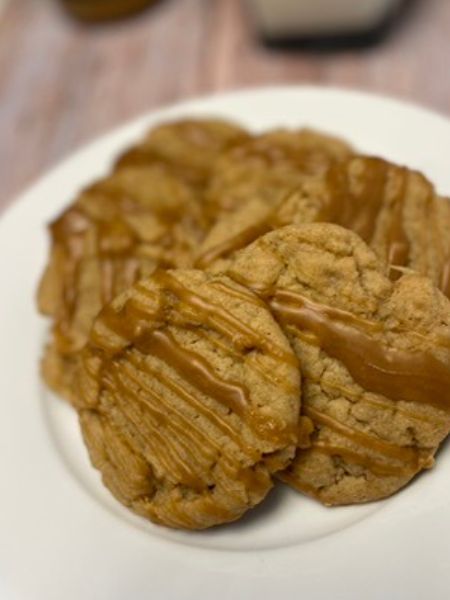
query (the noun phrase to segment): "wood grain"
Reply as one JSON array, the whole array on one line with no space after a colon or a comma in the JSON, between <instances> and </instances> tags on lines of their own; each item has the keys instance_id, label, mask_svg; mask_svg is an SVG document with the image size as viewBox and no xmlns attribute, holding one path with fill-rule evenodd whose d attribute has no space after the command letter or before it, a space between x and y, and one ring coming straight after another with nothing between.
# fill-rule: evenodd
<instances>
[{"instance_id":1,"label":"wood grain","mask_svg":"<svg viewBox=\"0 0 450 600\"><path fill-rule=\"evenodd\" d=\"M405 18L381 45L361 51L344 51L331 53L291 52L269 49L260 44L244 2L237 0L165 0L137 18L109 26L87 27L73 22L59 10L56 0L10 0L0 17L0 209L5 207L26 185L77 147L114 126L157 106L198 94L249 86L290 83L316 83L356 87L406 98L449 114L450 110L450 2L446 0L417 0Z\"/></svg>"}]
</instances>

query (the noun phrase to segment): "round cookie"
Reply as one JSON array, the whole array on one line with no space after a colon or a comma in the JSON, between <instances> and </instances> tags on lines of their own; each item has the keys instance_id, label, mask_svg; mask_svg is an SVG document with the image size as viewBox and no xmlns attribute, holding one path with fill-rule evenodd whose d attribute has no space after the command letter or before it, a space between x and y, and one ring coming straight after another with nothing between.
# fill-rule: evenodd
<instances>
[{"instance_id":1,"label":"round cookie","mask_svg":"<svg viewBox=\"0 0 450 600\"><path fill-rule=\"evenodd\" d=\"M206 198L209 214L216 218L243 206L250 200L258 200L267 206L273 207L289 192L303 182L305 177L323 175L331 165L349 156L352 152L349 146L336 138L306 129L296 131L275 130L255 137L234 146L220 155L214 163L206 193Z\"/></svg>"},{"instance_id":2,"label":"round cookie","mask_svg":"<svg viewBox=\"0 0 450 600\"><path fill-rule=\"evenodd\" d=\"M52 339L43 362L44 377L52 388L67 397L71 395L71 375L76 363L75 354L84 346L94 318L106 303L137 280L151 274L157 266L182 267L191 265L194 250L203 236L205 225L200 204L191 188L160 165L125 168L88 188L50 227L52 242L49 263L41 281L38 294L39 311L53 319Z\"/></svg>"},{"instance_id":3,"label":"round cookie","mask_svg":"<svg viewBox=\"0 0 450 600\"><path fill-rule=\"evenodd\" d=\"M188 182L197 186L203 186L206 182L215 159L224 150L247 139L249 135L243 128L231 122L218 119L182 119L160 125L152 129L141 143L124 153L116 162L116 169L124 167L159 163L168 166L179 176L185 178Z\"/></svg>"},{"instance_id":4,"label":"round cookie","mask_svg":"<svg viewBox=\"0 0 450 600\"><path fill-rule=\"evenodd\" d=\"M359 503L386 497L401 488L418 472L433 465L435 452L450 430L450 302L428 279L417 275L405 275L393 282L385 276L383 267L374 254L355 233L332 224L313 224L286 227L267 234L237 254L227 273L232 278L258 293L268 304L290 341L299 361L302 377L302 398L303 432L295 460L279 478L328 505Z\"/></svg>"},{"instance_id":5,"label":"round cookie","mask_svg":"<svg viewBox=\"0 0 450 600\"><path fill-rule=\"evenodd\" d=\"M200 529L234 520L263 499L273 484L271 474L287 466L295 451L299 410L299 372L297 360L284 336L265 305L251 292L227 278L193 270L156 271L152 277L136 284L104 308L96 320L88 344L82 354L77 405L84 436L93 464L101 471L104 483L119 500L140 515L170 527Z\"/></svg>"}]
</instances>

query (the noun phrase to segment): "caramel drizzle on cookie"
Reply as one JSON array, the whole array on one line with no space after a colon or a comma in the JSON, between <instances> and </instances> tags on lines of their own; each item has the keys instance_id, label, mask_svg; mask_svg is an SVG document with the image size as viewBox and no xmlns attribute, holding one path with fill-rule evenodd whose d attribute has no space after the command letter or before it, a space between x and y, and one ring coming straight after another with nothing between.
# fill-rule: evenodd
<instances>
[{"instance_id":1,"label":"caramel drizzle on cookie","mask_svg":"<svg viewBox=\"0 0 450 600\"><path fill-rule=\"evenodd\" d=\"M182 367L182 379L179 383L173 377L148 363L143 355L128 353L124 364L119 366L116 355L103 356L103 374L99 373L102 385L109 393L115 404L115 412L123 413L128 423L134 430L132 437L142 435L152 466L158 465L166 473L175 474L178 482L200 492L208 487L208 464L215 462L214 456L222 455L222 449L215 439L194 420L187 417L182 409L172 402L167 403L164 392L153 389L144 374L151 374L166 389L205 418L223 434L235 442L236 446L253 461L260 459L258 450L247 445L240 431L222 416L220 412L206 404L189 391L183 380L204 392L213 392L215 400L220 401L226 396L229 404L240 413L244 413L247 406L236 406L236 399L240 400L248 394L245 388L216 378L208 365L188 364L190 372L187 378L184 360L191 361L194 353L188 352L162 331L154 331L140 340L146 346L140 350L150 351L162 361L167 361L174 367L173 352L178 356L174 371ZM222 456L221 468L231 482L240 481L255 493L264 494L269 484L267 474L245 467L231 455ZM225 480L221 484L230 493L234 493ZM204 464L203 475L193 466ZM199 375L204 377L206 372L206 378L199 383ZM163 426L168 436L160 431ZM137 407L142 404L144 411Z\"/></svg>"},{"instance_id":2,"label":"caramel drizzle on cookie","mask_svg":"<svg viewBox=\"0 0 450 600\"><path fill-rule=\"evenodd\" d=\"M91 261L96 270L96 296L94 301L98 303L98 308L111 300L116 294L130 286L140 277L140 262L136 255L137 238L130 227L116 217L107 221L94 220L75 207L66 213L51 226L54 243L59 248L64 260L64 269L61 293L61 303L55 316L54 335L60 351L74 352L74 323L80 299L80 284L84 260Z\"/></svg>"},{"instance_id":3,"label":"caramel drizzle on cookie","mask_svg":"<svg viewBox=\"0 0 450 600\"><path fill-rule=\"evenodd\" d=\"M333 166L327 174L327 182L330 189L329 202L322 210L318 220L332 222L354 231L368 244L373 237L376 221L384 200L384 194L387 178L388 164L381 160L369 158L364 160L364 174L362 180L362 190L356 196L351 190L349 184L349 162L343 169L341 165Z\"/></svg>"},{"instance_id":4,"label":"caramel drizzle on cookie","mask_svg":"<svg viewBox=\"0 0 450 600\"><path fill-rule=\"evenodd\" d=\"M370 334L380 330L380 325L357 317L348 312L316 303L296 293L286 290L278 290L270 301L270 306L279 320L286 324L290 324L313 333L318 338L321 347L327 354L343 363L355 381L368 391L382 395L394 400L429 404L450 413L450 366L439 360L429 352L400 350L384 345Z\"/></svg>"},{"instance_id":5,"label":"caramel drizzle on cookie","mask_svg":"<svg viewBox=\"0 0 450 600\"><path fill-rule=\"evenodd\" d=\"M342 458L347 462L361 466L373 473L375 475L382 477L395 476L400 477L406 474L407 471L404 467L392 465L378 461L368 455L364 455L343 446L338 446L334 444L329 444L318 440L312 447L313 450L319 453L327 455L332 457L335 456Z\"/></svg>"},{"instance_id":6,"label":"caramel drizzle on cookie","mask_svg":"<svg viewBox=\"0 0 450 600\"><path fill-rule=\"evenodd\" d=\"M386 260L389 266L404 266L408 263L410 244L403 226L403 208L407 190L408 172L403 168L396 168L381 159L364 158L363 189L357 194L353 193L349 186L348 171L349 164L332 166L327 175L328 200L321 209L315 220L334 223L355 231L367 244L372 241L378 216L386 203L386 188L389 170L398 178L398 188L390 203L392 213L386 240ZM277 219L277 208L259 221L211 248L198 258L196 265L200 268L205 268L221 257L226 257L251 243L261 236L283 225ZM400 271L391 268L388 275L394 280L400 276Z\"/></svg>"},{"instance_id":7,"label":"caramel drizzle on cookie","mask_svg":"<svg viewBox=\"0 0 450 600\"><path fill-rule=\"evenodd\" d=\"M159 305L153 315L148 307L140 307L137 301L131 297L119 311L109 306L102 311L99 321L91 334L91 342L112 358L132 344L144 355L152 355L169 365L179 376L202 393L227 407L231 411L245 419L256 434L276 442L287 439L294 443L296 439L295 432L272 418L265 418L252 408L247 387L235 382L223 379L205 359L193 350L182 347L171 333L158 329L158 322L162 319L164 311L164 293L170 292L181 305L185 304L200 317L201 322L222 334L240 347L254 347L259 348L279 362L284 362L298 368L298 362L294 354L278 346L217 304L187 288L167 272L160 271L155 274L154 278L164 292L161 296ZM116 334L119 338L115 340L103 335L104 328ZM165 374L157 374L163 383L168 384ZM149 320L155 325L154 330L146 326ZM140 293L145 294L145 287L139 286Z\"/></svg>"},{"instance_id":8,"label":"caramel drizzle on cookie","mask_svg":"<svg viewBox=\"0 0 450 600\"><path fill-rule=\"evenodd\" d=\"M195 411L209 422L225 436L233 440L238 447L248 456L254 461L257 457L256 451L243 443L242 437L218 411L211 408L201 401L184 386L166 373L164 375L155 368L130 354L128 359L135 369L137 373L142 371L147 373L158 379L165 389L180 399L187 405L193 407ZM173 415L182 422L184 430L190 429L196 432L196 435L202 437L203 435L192 420L188 418L172 404L170 410ZM161 396L156 394L146 382L140 381L139 385L145 392L148 398L155 397L159 406L163 406L165 400ZM213 442L212 438L208 439L211 445Z\"/></svg>"},{"instance_id":9,"label":"caramel drizzle on cookie","mask_svg":"<svg viewBox=\"0 0 450 600\"><path fill-rule=\"evenodd\" d=\"M116 364L112 363L107 376L103 379L103 383L115 403L115 413L118 409L125 416L128 429L133 428L133 435L137 440L141 435L145 440L145 448L153 457L153 465L157 464L167 472L176 474L177 480L199 491L206 486L198 476L193 468L195 464L193 451L196 447L189 441L189 432L181 436L180 428L175 429L173 419L168 423L168 417L160 411L155 410L150 403L146 401L145 418L138 405L143 402L142 398L129 384L128 379L130 374L120 373ZM146 394L148 399L151 394ZM170 435L164 435L166 431ZM161 429L164 425L165 431Z\"/></svg>"},{"instance_id":10,"label":"caramel drizzle on cookie","mask_svg":"<svg viewBox=\"0 0 450 600\"><path fill-rule=\"evenodd\" d=\"M222 425L221 431L228 434L230 438L236 437L235 432L212 410L199 401L172 379L151 368L142 357L130 354L125 368L119 369L115 362L108 371L113 380L105 379L105 385L110 387L110 393L114 395L114 388L110 385L114 381L120 392L116 397L118 404L123 406L128 413L128 419L133 418L130 414L131 405L129 401L130 396L135 402L143 404L153 423L151 434L145 436L146 444L150 443L157 434L158 429L163 425L170 434L176 434L167 446L167 436L163 435L163 440L151 445L154 456L162 465L171 453L171 447L175 442L182 445L183 453L174 453L177 460L183 455L192 455L190 460L182 464L185 474L179 472L179 480L196 489L205 489L207 486L203 478L198 477L192 470L192 465L204 461L212 463L214 455L220 454L221 448L214 438L197 426L195 422L184 414L183 410L172 404L168 414L164 409L164 398L151 387L139 373L148 372L159 379L163 385L177 396L186 399L188 404L195 406L197 412L203 416L214 417L209 422ZM236 465L231 456L223 455L222 468L232 480L236 478ZM244 469L239 466L238 475L240 479L256 486L258 482L258 473L246 472L252 469ZM240 447L255 461L258 457L256 450L243 446L241 440ZM142 428L143 420L140 414L137 425L139 432ZM175 464L167 466L168 472L174 473ZM146 391L143 395L133 391L133 387ZM196 447L201 447L199 459ZM134 383L131 388L128 381Z\"/></svg>"},{"instance_id":11,"label":"caramel drizzle on cookie","mask_svg":"<svg viewBox=\"0 0 450 600\"><path fill-rule=\"evenodd\" d=\"M391 212L386 238L386 248L385 259L389 267L402 267L407 265L410 251L410 243L405 231L403 223L403 212L408 186L408 171L404 168L396 167L381 159L373 158L363 158L364 171L362 177L363 187L357 194L351 191L349 183L348 164L345 170L339 165L331 168L328 174L328 184L331 190L329 204L323 209L319 220L332 222L354 231L368 244L372 243L378 218L384 207L389 207ZM388 177L395 178L398 187L390 200L387 194ZM392 280L396 280L401 274L400 270L390 269L389 276Z\"/></svg>"},{"instance_id":12,"label":"caramel drizzle on cookie","mask_svg":"<svg viewBox=\"0 0 450 600\"><path fill-rule=\"evenodd\" d=\"M357 465L366 469L375 475L381 477L401 477L411 473L404 468L385 464L375 460L370 457L361 455L344 447L321 443L317 443L312 448L313 451L332 457L337 457L348 463ZM289 468L277 475L278 479L307 495L318 500L326 505L332 506L332 503L328 503L323 501L321 493L321 486L312 484L304 479L301 473L297 473L294 469Z\"/></svg>"},{"instance_id":13,"label":"caramel drizzle on cookie","mask_svg":"<svg viewBox=\"0 0 450 600\"><path fill-rule=\"evenodd\" d=\"M314 423L322 425L332 430L357 445L379 454L389 459L400 461L407 464L418 465L419 459L417 451L412 448L399 446L360 430L355 429L342 423L330 416L310 406L305 406L303 410L304 414L310 418Z\"/></svg>"},{"instance_id":14,"label":"caramel drizzle on cookie","mask_svg":"<svg viewBox=\"0 0 450 600\"><path fill-rule=\"evenodd\" d=\"M390 202L392 212L386 236L385 259L389 267L389 278L395 282L401 275L401 270L394 268L407 266L410 253L410 242L404 227L403 212L405 199L407 194L409 176L407 169L395 167L380 159L365 158L365 172L366 178L362 192L356 195L351 192L348 181L348 175L340 165L333 166L327 175L329 190L328 203L324 205L315 220L331 222L341 225L358 233L366 243L371 244L377 219L385 203L385 190L389 169L395 168L394 172L398 179L398 190ZM209 249L196 260L197 268L206 268L219 258L224 258L252 243L261 236L286 224L278 221L276 209L261 220ZM450 258L447 258L442 269L438 286L445 295L450 298ZM430 185L429 199L433 199L433 192Z\"/></svg>"},{"instance_id":15,"label":"caramel drizzle on cookie","mask_svg":"<svg viewBox=\"0 0 450 600\"><path fill-rule=\"evenodd\" d=\"M218 399L232 411L240 416L244 416L250 405L248 390L237 383L224 380L218 376L211 366L202 356L195 352L181 347L170 333L159 330L154 330L135 341L135 345L142 353L154 356L169 365L183 378L207 396Z\"/></svg>"},{"instance_id":16,"label":"caramel drizzle on cookie","mask_svg":"<svg viewBox=\"0 0 450 600\"><path fill-rule=\"evenodd\" d=\"M160 270L154 274L153 278L162 288L171 292L183 303L192 307L202 317L202 322L212 327L225 336L237 341L236 337L239 336L245 346L252 346L260 349L279 361L298 367L298 361L293 353L282 348L257 332L248 324L239 319L221 306L187 288L168 272Z\"/></svg>"},{"instance_id":17,"label":"caramel drizzle on cookie","mask_svg":"<svg viewBox=\"0 0 450 600\"><path fill-rule=\"evenodd\" d=\"M193 229L197 230L201 226L193 214L183 212L181 218L179 208L169 207L148 207L135 200L123 191L111 187L106 180L93 185L84 192L102 194L108 203L108 210L103 217L90 213L78 202L50 225L54 247L53 252L59 252L63 270L59 305L55 317L54 336L60 351L69 353L81 349L74 347L74 338L81 328L77 324L77 312L80 300L80 288L85 260L90 260L95 270L95 290L91 290L91 296L98 305L97 310L111 301L113 297L133 284L142 276L143 265L170 268L176 266L171 248L177 244L176 234L174 225L187 217L192 220ZM139 253L139 247L145 248L145 240L141 240L125 217L129 214L150 213L150 210L162 228L158 239L153 240L152 244L159 245L159 253L152 256L146 256L144 252Z\"/></svg>"}]
</instances>

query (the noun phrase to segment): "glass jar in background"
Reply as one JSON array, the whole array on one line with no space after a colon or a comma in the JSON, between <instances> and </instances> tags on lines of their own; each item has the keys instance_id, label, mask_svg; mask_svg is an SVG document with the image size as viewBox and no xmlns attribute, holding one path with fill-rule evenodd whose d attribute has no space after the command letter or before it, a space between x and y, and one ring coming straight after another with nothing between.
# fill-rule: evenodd
<instances>
[{"instance_id":1,"label":"glass jar in background","mask_svg":"<svg viewBox=\"0 0 450 600\"><path fill-rule=\"evenodd\" d=\"M155 3L157 0L60 0L66 11L81 20L93 22L98 22L121 18L131 15Z\"/></svg>"}]
</instances>

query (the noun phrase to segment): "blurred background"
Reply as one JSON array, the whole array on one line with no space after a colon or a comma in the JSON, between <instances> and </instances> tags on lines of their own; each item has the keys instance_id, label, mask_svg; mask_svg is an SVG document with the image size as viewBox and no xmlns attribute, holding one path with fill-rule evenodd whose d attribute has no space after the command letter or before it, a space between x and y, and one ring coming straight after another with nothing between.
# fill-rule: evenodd
<instances>
[{"instance_id":1,"label":"blurred background","mask_svg":"<svg viewBox=\"0 0 450 600\"><path fill-rule=\"evenodd\" d=\"M113 127L156 107L200 94L253 86L308 83L351 87L392 95L423 104L445 113L450 113L450 0L158 0L0 0L0 209L4 208L27 184L80 145Z\"/></svg>"}]
</instances>

